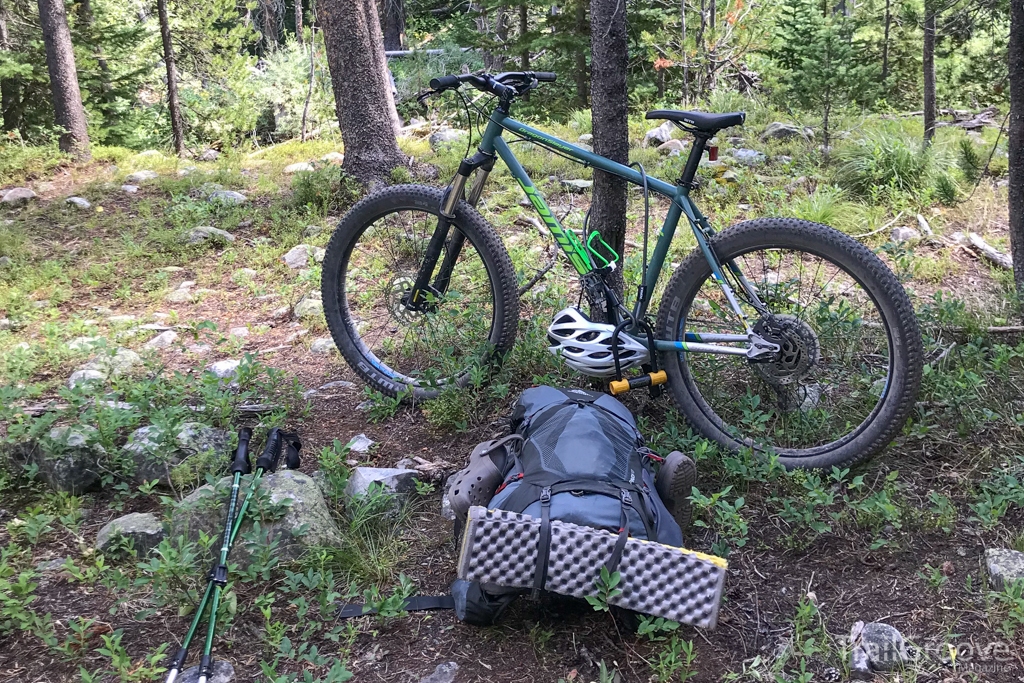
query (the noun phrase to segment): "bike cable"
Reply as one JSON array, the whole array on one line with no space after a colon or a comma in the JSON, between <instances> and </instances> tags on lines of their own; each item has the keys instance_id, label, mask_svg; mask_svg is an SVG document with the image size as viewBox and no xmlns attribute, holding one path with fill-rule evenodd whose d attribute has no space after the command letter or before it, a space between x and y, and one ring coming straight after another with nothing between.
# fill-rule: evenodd
<instances>
[{"instance_id":1,"label":"bike cable","mask_svg":"<svg viewBox=\"0 0 1024 683\"><path fill-rule=\"evenodd\" d=\"M647 174L641 162L632 162L629 167L637 167L641 176L642 184L642 190L644 198L644 221L643 244L641 279L638 289L637 310L646 296L646 288L648 265L648 246L649 224L649 188Z\"/></svg>"}]
</instances>

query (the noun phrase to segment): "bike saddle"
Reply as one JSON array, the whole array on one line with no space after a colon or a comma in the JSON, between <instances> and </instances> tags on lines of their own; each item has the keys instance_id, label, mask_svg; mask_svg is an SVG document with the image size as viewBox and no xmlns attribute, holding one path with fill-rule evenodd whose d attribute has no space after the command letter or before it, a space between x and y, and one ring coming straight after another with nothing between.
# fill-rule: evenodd
<instances>
[{"instance_id":1,"label":"bike saddle","mask_svg":"<svg viewBox=\"0 0 1024 683\"><path fill-rule=\"evenodd\" d=\"M743 124L745 119L745 112L736 112L721 114L708 113L692 111L662 110L655 110L647 113L645 119L666 120L672 121L686 128L712 135L723 129Z\"/></svg>"}]
</instances>

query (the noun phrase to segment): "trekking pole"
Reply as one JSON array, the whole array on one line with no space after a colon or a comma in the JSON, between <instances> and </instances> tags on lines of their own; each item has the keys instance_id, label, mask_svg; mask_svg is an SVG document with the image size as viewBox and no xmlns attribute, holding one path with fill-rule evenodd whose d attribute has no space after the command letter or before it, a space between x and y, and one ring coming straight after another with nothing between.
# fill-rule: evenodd
<instances>
[{"instance_id":1,"label":"trekking pole","mask_svg":"<svg viewBox=\"0 0 1024 683\"><path fill-rule=\"evenodd\" d=\"M214 593L214 575L212 571L208 579L206 588L188 631L169 671L166 683L173 683L187 658L188 650L197 630L212 594ZM232 460L231 470L234 474L232 501L229 508L227 528L233 520L233 507L237 499L237 491L241 473L249 473L249 446L253 431L249 428L242 428L238 434L238 445Z\"/></svg>"}]
</instances>

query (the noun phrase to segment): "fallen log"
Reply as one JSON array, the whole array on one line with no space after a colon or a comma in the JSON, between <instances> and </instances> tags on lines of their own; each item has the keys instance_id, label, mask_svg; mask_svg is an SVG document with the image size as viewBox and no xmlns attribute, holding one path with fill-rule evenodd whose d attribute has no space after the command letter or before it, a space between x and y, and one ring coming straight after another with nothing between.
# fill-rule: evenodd
<instances>
[{"instance_id":1,"label":"fallen log","mask_svg":"<svg viewBox=\"0 0 1024 683\"><path fill-rule=\"evenodd\" d=\"M971 245L980 250L985 257L1000 267L1012 270L1013 266L1011 257L988 244L981 236L972 232L968 236Z\"/></svg>"}]
</instances>

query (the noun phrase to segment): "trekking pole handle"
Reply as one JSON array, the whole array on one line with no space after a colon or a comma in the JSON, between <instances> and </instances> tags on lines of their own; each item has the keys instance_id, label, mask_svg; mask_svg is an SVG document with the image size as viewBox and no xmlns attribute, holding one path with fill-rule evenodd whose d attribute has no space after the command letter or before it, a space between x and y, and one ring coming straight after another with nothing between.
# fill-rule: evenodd
<instances>
[{"instance_id":1,"label":"trekking pole handle","mask_svg":"<svg viewBox=\"0 0 1024 683\"><path fill-rule=\"evenodd\" d=\"M285 465L288 470L297 470L301 465L301 457L300 452L302 448L302 444L297 437L296 433L284 435L285 441Z\"/></svg>"},{"instance_id":2,"label":"trekking pole handle","mask_svg":"<svg viewBox=\"0 0 1024 683\"><path fill-rule=\"evenodd\" d=\"M270 430L263 452L256 462L256 467L271 472L275 472L282 450L282 446L280 429L276 427Z\"/></svg>"},{"instance_id":3,"label":"trekking pole handle","mask_svg":"<svg viewBox=\"0 0 1024 683\"><path fill-rule=\"evenodd\" d=\"M245 427L239 430L238 435L238 444L230 469L231 473L239 472L243 474L248 474L252 471L249 459L249 447L252 436L252 428Z\"/></svg>"}]
</instances>

